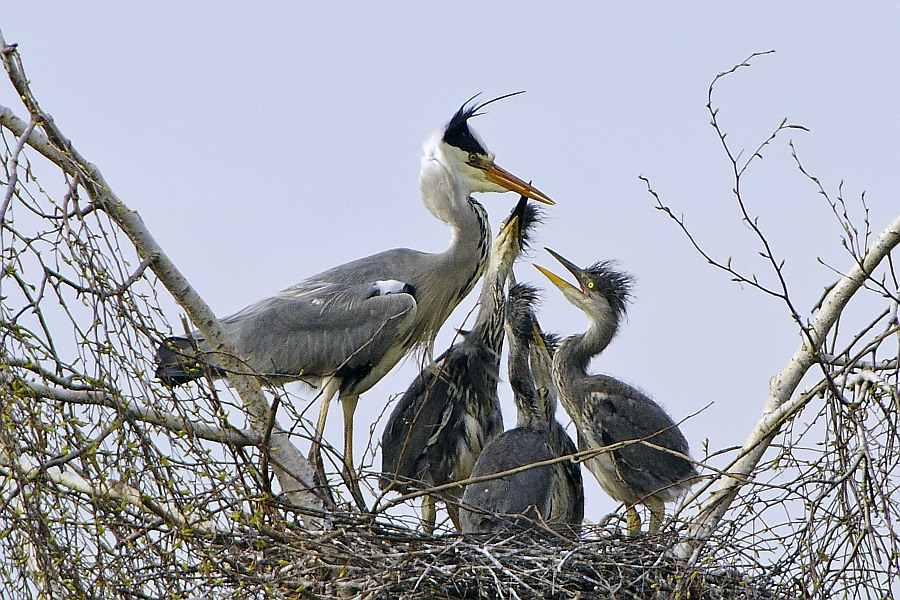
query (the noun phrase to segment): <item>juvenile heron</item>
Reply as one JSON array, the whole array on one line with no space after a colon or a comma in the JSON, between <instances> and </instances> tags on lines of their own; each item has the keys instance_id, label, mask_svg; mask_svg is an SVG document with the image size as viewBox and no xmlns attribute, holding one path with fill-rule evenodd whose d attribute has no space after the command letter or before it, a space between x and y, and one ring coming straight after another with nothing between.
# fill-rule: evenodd
<instances>
[{"instance_id":1,"label":"juvenile heron","mask_svg":"<svg viewBox=\"0 0 900 600\"><path fill-rule=\"evenodd\" d=\"M469 106L469 100L425 143L419 182L423 202L432 214L452 229L451 245L441 253L429 253L403 248L390 250L341 265L311 277L222 320L222 324L251 372L275 383L302 380L318 387L322 402L317 427L317 441L322 438L329 402L338 393L343 408L345 470L352 475L352 422L359 395L370 388L416 345L430 349L441 325L482 275L489 252L490 237L487 215L482 205L470 197L470 193L515 191L539 202L554 204L548 196L496 165L493 156L467 122L492 101ZM192 333L193 340L169 337L158 349L156 376L171 384L185 383L209 371L218 378L224 375L199 332Z\"/></svg>"},{"instance_id":2,"label":"juvenile heron","mask_svg":"<svg viewBox=\"0 0 900 600\"><path fill-rule=\"evenodd\" d=\"M508 371L517 411L517 426L494 439L484 448L473 469L471 477L490 475L575 453L577 448L556 418L556 393L551 374L551 357L557 339L540 331L533 310L538 298L536 290L526 284L518 284L510 289L507 303L506 330L509 341ZM534 527L543 523L553 528L578 534L584 514L584 495L580 466L572 462L559 462L499 478L469 485L463 494L460 518L463 533L487 533L501 530L511 525L519 527Z\"/></svg>"},{"instance_id":3,"label":"juvenile heron","mask_svg":"<svg viewBox=\"0 0 900 600\"><path fill-rule=\"evenodd\" d=\"M540 266L535 266L562 291L566 299L585 313L590 322L587 332L567 337L558 348L552 362L553 378L565 409L576 424L580 450L594 449L621 443L625 445L587 460L587 465L603 489L613 498L626 506L628 535L638 535L641 525L635 505L642 504L651 511L649 533L658 533L664 513L664 503L675 501L690 487L698 474L688 456L688 444L680 430L666 412L646 395L619 380L603 375L587 375L587 368L591 358L602 352L614 337L630 296L632 277L613 269L609 262L600 262L583 270L548 248L549 252L575 277L579 286L574 286Z\"/></svg>"},{"instance_id":4,"label":"juvenile heron","mask_svg":"<svg viewBox=\"0 0 900 600\"><path fill-rule=\"evenodd\" d=\"M504 318L504 286L512 265L525 244L527 232L536 220L536 209L522 197L496 237L480 295L478 312L472 330L417 375L395 407L383 432L381 489L404 492L413 487L432 487L467 478L484 445L503 431L502 415L497 390ZM453 487L441 495L454 526L459 529L457 505L463 490ZM436 517L436 497L424 496L422 507L423 524L426 532L433 533Z\"/></svg>"}]
</instances>

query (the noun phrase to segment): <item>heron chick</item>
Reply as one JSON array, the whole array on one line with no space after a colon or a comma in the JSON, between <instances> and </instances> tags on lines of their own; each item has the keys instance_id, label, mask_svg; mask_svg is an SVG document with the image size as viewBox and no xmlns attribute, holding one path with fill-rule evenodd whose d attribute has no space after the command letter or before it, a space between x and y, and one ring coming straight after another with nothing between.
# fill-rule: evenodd
<instances>
[{"instance_id":1,"label":"heron chick","mask_svg":"<svg viewBox=\"0 0 900 600\"><path fill-rule=\"evenodd\" d=\"M524 283L511 288L508 295L506 315L506 331L509 342L508 374L517 410L517 425L491 441L483 450L472 471L471 477L491 475L577 453L575 445L556 418L556 390L552 381L551 362L557 339L541 331L533 310L538 298L536 289ZM491 533L510 527L521 528L537 528L543 525L577 536L584 516L584 492L579 464L568 461L547 465L468 485L463 495L460 518L463 533Z\"/></svg>"},{"instance_id":2,"label":"heron chick","mask_svg":"<svg viewBox=\"0 0 900 600\"><path fill-rule=\"evenodd\" d=\"M489 254L490 230L485 209L469 195L475 192L515 192L540 202L554 204L549 197L497 165L481 138L467 124L490 101L469 106L469 100L425 143L419 183L423 202L432 214L452 229L451 244L444 252L428 253L406 248L392 249L326 270L220 321L246 364L247 371L274 383L302 380L318 387L322 400L315 440L321 440L329 403L337 394L343 406L345 471L353 477L353 417L359 396L383 377L414 347L430 348L442 324L482 275ZM218 378L224 375L216 357L197 330L190 338L168 338L158 347L156 375L173 386L193 380L207 372Z\"/></svg>"},{"instance_id":3,"label":"heron chick","mask_svg":"<svg viewBox=\"0 0 900 600\"><path fill-rule=\"evenodd\" d=\"M626 505L628 535L640 534L641 522L635 506L641 504L650 510L649 533L658 533L664 514L664 503L676 501L693 484L698 474L689 456L688 442L672 419L659 405L637 389L606 375L588 375L587 368L590 360L605 349L616 333L630 297L633 280L630 275L615 270L609 262L600 262L583 269L548 248L549 252L572 274L578 283L577 288L546 269L535 265L563 294L566 299L585 313L591 323L586 333L573 335L562 341L553 357L552 374L563 406L575 423L578 434L579 449L583 450L617 446L587 460L586 465L604 490L615 500Z\"/></svg>"},{"instance_id":4,"label":"heron chick","mask_svg":"<svg viewBox=\"0 0 900 600\"><path fill-rule=\"evenodd\" d=\"M407 389L392 412L382 437L382 464L381 489L404 492L412 488L428 488L466 479L485 444L503 431L502 415L497 390L503 338L505 294L504 287L513 263L526 245L529 231L537 221L537 210L523 196L503 225L496 237L480 295L477 314L473 327L455 344L422 370ZM460 528L457 508L462 488L450 488L438 496L426 495L423 500L422 511L424 529L431 534L435 528L437 499L444 502L454 526Z\"/></svg>"}]
</instances>

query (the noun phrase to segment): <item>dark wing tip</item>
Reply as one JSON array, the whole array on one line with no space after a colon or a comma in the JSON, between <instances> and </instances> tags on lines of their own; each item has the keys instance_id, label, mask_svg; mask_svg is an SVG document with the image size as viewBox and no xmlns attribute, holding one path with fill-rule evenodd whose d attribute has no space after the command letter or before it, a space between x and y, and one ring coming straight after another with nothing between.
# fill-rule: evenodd
<instances>
[{"instance_id":1,"label":"dark wing tip","mask_svg":"<svg viewBox=\"0 0 900 600\"><path fill-rule=\"evenodd\" d=\"M172 387L184 384L198 378L201 373L196 367L196 361L192 361L188 356L193 350L191 343L188 339L180 337L167 337L158 346L155 358L156 367L155 376L166 385Z\"/></svg>"}]
</instances>

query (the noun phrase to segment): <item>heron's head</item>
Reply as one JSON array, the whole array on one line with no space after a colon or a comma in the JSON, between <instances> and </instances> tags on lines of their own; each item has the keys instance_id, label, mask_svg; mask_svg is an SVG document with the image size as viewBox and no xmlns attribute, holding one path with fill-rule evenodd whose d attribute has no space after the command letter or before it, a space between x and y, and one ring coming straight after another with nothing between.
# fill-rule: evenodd
<instances>
[{"instance_id":1,"label":"heron's head","mask_svg":"<svg viewBox=\"0 0 900 600\"><path fill-rule=\"evenodd\" d=\"M434 156L445 163L444 167L456 175L457 180L466 195L475 192L502 192L513 191L536 201L552 205L554 201L537 189L494 163L494 154L489 151L481 138L469 125L469 119L480 114L479 111L489 104L513 94L509 94L478 104L470 104L475 97L471 98L461 106L443 129L436 144L441 151Z\"/></svg>"},{"instance_id":2,"label":"heron's head","mask_svg":"<svg viewBox=\"0 0 900 600\"><path fill-rule=\"evenodd\" d=\"M631 298L631 291L633 284L633 277L626 273L615 270L611 261L602 261L586 268L581 268L547 247L546 250L555 258L574 276L578 285L573 285L539 265L534 266L560 289L567 300L587 314L594 321L602 322L611 317L617 322L625 313L627 305Z\"/></svg>"},{"instance_id":3,"label":"heron's head","mask_svg":"<svg viewBox=\"0 0 900 600\"><path fill-rule=\"evenodd\" d=\"M527 283L520 282L510 288L507 295L505 318L511 340L516 340L524 346L529 346L535 342L535 332L536 324L535 309L539 302L539 292L537 288Z\"/></svg>"},{"instance_id":4,"label":"heron's head","mask_svg":"<svg viewBox=\"0 0 900 600\"><path fill-rule=\"evenodd\" d=\"M559 341L556 335L542 331L538 323L535 310L539 300L539 292L536 288L526 283L518 283L510 288L506 305L506 327L510 348L509 368L511 384L514 375L530 378L534 393L532 409L532 415L540 415L545 423L549 423L555 418L556 406L556 392L552 377L552 358ZM531 370L526 373L518 373L522 370ZM521 410L528 410L524 405Z\"/></svg>"},{"instance_id":5,"label":"heron's head","mask_svg":"<svg viewBox=\"0 0 900 600\"><path fill-rule=\"evenodd\" d=\"M492 259L499 264L512 265L521 252L529 247L530 238L534 226L542 220L542 215L540 209L528 202L528 197L523 195L511 212L501 225L493 247Z\"/></svg>"}]
</instances>

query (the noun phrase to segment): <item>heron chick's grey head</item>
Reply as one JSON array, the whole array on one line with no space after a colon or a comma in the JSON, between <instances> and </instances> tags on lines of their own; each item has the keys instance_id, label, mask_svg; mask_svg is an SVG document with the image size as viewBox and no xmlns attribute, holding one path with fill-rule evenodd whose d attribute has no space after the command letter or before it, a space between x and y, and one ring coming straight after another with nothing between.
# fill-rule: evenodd
<instances>
[{"instance_id":1,"label":"heron chick's grey head","mask_svg":"<svg viewBox=\"0 0 900 600\"><path fill-rule=\"evenodd\" d=\"M494 154L489 151L481 138L469 125L469 119L480 114L480 110L494 102L523 92L515 92L479 104L470 104L477 95L467 100L453 116L440 133L440 141L428 144L433 148L439 147L445 159L445 167L453 171L462 185L470 192L500 192L513 191L539 202L551 205L555 202L542 192L494 163Z\"/></svg>"},{"instance_id":2,"label":"heron chick's grey head","mask_svg":"<svg viewBox=\"0 0 900 600\"><path fill-rule=\"evenodd\" d=\"M510 336L530 347L535 346L540 350L552 356L559 343L559 337L556 333L542 331L539 326L535 314L536 308L540 302L540 294L539 289L526 283L518 283L510 289L506 306L507 314L507 324L510 328Z\"/></svg>"},{"instance_id":3,"label":"heron chick's grey head","mask_svg":"<svg viewBox=\"0 0 900 600\"><path fill-rule=\"evenodd\" d=\"M511 266L522 251L529 249L533 228L541 222L543 217L541 209L528 202L528 196L522 195L518 202L501 225L498 234L494 240L493 253L493 259L496 263Z\"/></svg>"},{"instance_id":4,"label":"heron chick's grey head","mask_svg":"<svg viewBox=\"0 0 900 600\"><path fill-rule=\"evenodd\" d=\"M632 275L615 270L611 261L601 261L582 269L549 248L544 248L573 275L578 283L577 287L539 265L534 266L560 290L569 302L582 310L594 322L606 322L610 320L617 323L625 313L627 305L631 300L633 281Z\"/></svg>"},{"instance_id":5,"label":"heron chick's grey head","mask_svg":"<svg viewBox=\"0 0 900 600\"><path fill-rule=\"evenodd\" d=\"M518 283L509 290L506 306L506 325L510 345L509 366L509 376L517 409L520 427L541 422L549 426L555 418L556 406L556 394L551 372L552 357L558 344L558 336L542 332L534 312L540 299L538 289L526 283Z\"/></svg>"}]
</instances>

